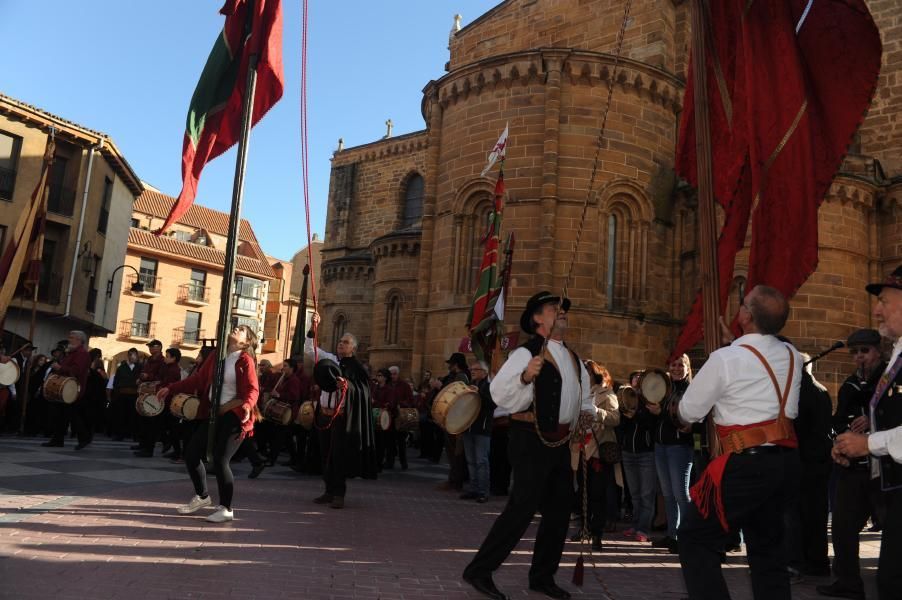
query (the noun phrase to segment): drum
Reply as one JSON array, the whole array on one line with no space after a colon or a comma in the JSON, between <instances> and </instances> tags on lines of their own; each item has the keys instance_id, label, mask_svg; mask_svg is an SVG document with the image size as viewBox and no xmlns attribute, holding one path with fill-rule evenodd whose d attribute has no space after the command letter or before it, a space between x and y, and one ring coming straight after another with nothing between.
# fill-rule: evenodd
<instances>
[{"instance_id":1,"label":"drum","mask_svg":"<svg viewBox=\"0 0 902 600\"><path fill-rule=\"evenodd\" d=\"M296 417L295 423L302 426L304 429L308 430L312 429L315 417L315 411L313 401L306 401L301 404Z\"/></svg>"},{"instance_id":2,"label":"drum","mask_svg":"<svg viewBox=\"0 0 902 600\"><path fill-rule=\"evenodd\" d=\"M76 379L72 377L67 377L60 375L49 375L43 386L43 393L46 400L52 402L71 404L77 400L80 392L80 387Z\"/></svg>"},{"instance_id":3,"label":"drum","mask_svg":"<svg viewBox=\"0 0 902 600\"><path fill-rule=\"evenodd\" d=\"M165 402L159 400L155 394L146 394L139 395L135 402L136 411L143 417L155 417L161 414L165 407Z\"/></svg>"},{"instance_id":4,"label":"drum","mask_svg":"<svg viewBox=\"0 0 902 600\"><path fill-rule=\"evenodd\" d=\"M672 386L670 377L668 373L660 369L648 369L643 372L639 380L639 388L646 401L652 404L659 404L670 395Z\"/></svg>"},{"instance_id":5,"label":"drum","mask_svg":"<svg viewBox=\"0 0 902 600\"><path fill-rule=\"evenodd\" d=\"M620 388L617 393L620 410L626 412L635 412L638 407L639 397L634 388L625 385Z\"/></svg>"},{"instance_id":6,"label":"drum","mask_svg":"<svg viewBox=\"0 0 902 600\"><path fill-rule=\"evenodd\" d=\"M14 360L9 360L8 362L0 363L0 387L12 385L18 381L20 374L17 362Z\"/></svg>"},{"instance_id":7,"label":"drum","mask_svg":"<svg viewBox=\"0 0 902 600\"><path fill-rule=\"evenodd\" d=\"M200 399L196 396L185 393L177 394L172 398L170 405L170 412L176 417L187 420L192 420L196 419L200 403Z\"/></svg>"},{"instance_id":8,"label":"drum","mask_svg":"<svg viewBox=\"0 0 902 600\"><path fill-rule=\"evenodd\" d=\"M291 412L291 405L287 403L282 402L275 398L270 398L264 403L262 412L265 419L285 426L289 425L292 417Z\"/></svg>"},{"instance_id":9,"label":"drum","mask_svg":"<svg viewBox=\"0 0 902 600\"><path fill-rule=\"evenodd\" d=\"M138 393L135 404L137 412L142 416L149 417L159 416L165 407L164 403L159 402L156 397L156 393L159 387L160 382L143 382L138 387Z\"/></svg>"},{"instance_id":10,"label":"drum","mask_svg":"<svg viewBox=\"0 0 902 600\"><path fill-rule=\"evenodd\" d=\"M376 418L375 423L382 431L389 431L392 427L392 419L390 411L386 409L377 409L379 412L378 418ZM375 417L375 410L374 415Z\"/></svg>"},{"instance_id":11,"label":"drum","mask_svg":"<svg viewBox=\"0 0 902 600\"><path fill-rule=\"evenodd\" d=\"M379 428L380 426L382 408L378 407L372 407L371 409L373 422L374 424L374 428Z\"/></svg>"},{"instance_id":12,"label":"drum","mask_svg":"<svg viewBox=\"0 0 902 600\"><path fill-rule=\"evenodd\" d=\"M415 408L400 408L396 423L396 430L404 432L415 431L419 426L419 411Z\"/></svg>"},{"instance_id":13,"label":"drum","mask_svg":"<svg viewBox=\"0 0 902 600\"><path fill-rule=\"evenodd\" d=\"M440 390L433 403L431 414L434 421L448 433L452 435L459 434L467 430L478 417L481 406L481 401L478 393L469 386L461 382L453 382Z\"/></svg>"}]
</instances>

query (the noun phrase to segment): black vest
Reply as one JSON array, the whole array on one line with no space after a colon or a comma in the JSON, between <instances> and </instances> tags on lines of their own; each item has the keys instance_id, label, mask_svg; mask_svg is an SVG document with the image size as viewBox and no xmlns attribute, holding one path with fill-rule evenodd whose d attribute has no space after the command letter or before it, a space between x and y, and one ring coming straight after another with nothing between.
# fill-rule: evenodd
<instances>
[{"instance_id":1,"label":"black vest","mask_svg":"<svg viewBox=\"0 0 902 600\"><path fill-rule=\"evenodd\" d=\"M902 425L902 371L900 371L879 400L875 410L875 431L882 431L894 428ZM890 455L879 457L881 469L881 487L885 490L902 488L902 464L895 462Z\"/></svg>"},{"instance_id":2,"label":"black vest","mask_svg":"<svg viewBox=\"0 0 902 600\"><path fill-rule=\"evenodd\" d=\"M553 432L558 430L562 388L562 376L551 360L545 360L541 370L535 380L535 405L537 419L540 431L545 432ZM541 355L545 339L539 335L535 335L521 347L528 349L533 357ZM580 363L579 358L574 351L567 348L577 368L578 385L581 381L581 372L578 368ZM576 402L581 403L581 397Z\"/></svg>"},{"instance_id":3,"label":"black vest","mask_svg":"<svg viewBox=\"0 0 902 600\"><path fill-rule=\"evenodd\" d=\"M118 391L125 388L127 394L132 394L137 393L138 380L138 376L141 371L140 364L135 364L134 369L130 369L127 361L122 361L117 369L115 373L115 378L113 384L114 390Z\"/></svg>"}]
</instances>

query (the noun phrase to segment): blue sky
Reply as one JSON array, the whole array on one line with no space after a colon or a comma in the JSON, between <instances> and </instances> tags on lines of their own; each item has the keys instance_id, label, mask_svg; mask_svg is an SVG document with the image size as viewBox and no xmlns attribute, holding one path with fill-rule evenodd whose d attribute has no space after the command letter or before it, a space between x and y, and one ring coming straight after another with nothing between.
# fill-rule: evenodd
<instances>
[{"instance_id":1,"label":"blue sky","mask_svg":"<svg viewBox=\"0 0 902 600\"><path fill-rule=\"evenodd\" d=\"M186 110L205 60L222 25L221 0L0 0L0 36L9 52L0 75L0 92L110 135L141 178L170 195L177 195L181 187L180 160ZM396 135L425 128L420 111L421 91L429 80L441 77L448 57L447 40L455 12L462 14L464 26L499 2L492 0L310 0L308 55L308 108L310 189L313 231L323 234L331 155L340 136L348 147L376 140L385 135L385 119L392 118ZM266 252L284 260L306 244L300 162L300 87L301 1L283 1L286 92L280 102L252 132L242 217L249 218ZM235 159L234 149L206 166L199 184L198 203L228 211Z\"/></svg>"}]
</instances>

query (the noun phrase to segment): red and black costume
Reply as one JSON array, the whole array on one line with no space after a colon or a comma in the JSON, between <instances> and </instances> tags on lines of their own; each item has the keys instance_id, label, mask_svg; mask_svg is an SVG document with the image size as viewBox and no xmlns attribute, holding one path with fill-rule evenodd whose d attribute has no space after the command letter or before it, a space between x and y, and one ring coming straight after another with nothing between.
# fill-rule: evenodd
<instances>
[{"instance_id":1,"label":"red and black costume","mask_svg":"<svg viewBox=\"0 0 902 600\"><path fill-rule=\"evenodd\" d=\"M80 345L66 354L53 374L76 379L79 385L79 394L77 400L71 405L56 403L49 403L49 408L53 434L51 439L47 444L53 446L63 446L66 431L70 423L78 439L78 447L83 447L89 443L92 437L87 418L87 406L84 400L87 390L87 381L92 359L84 345Z\"/></svg>"}]
</instances>

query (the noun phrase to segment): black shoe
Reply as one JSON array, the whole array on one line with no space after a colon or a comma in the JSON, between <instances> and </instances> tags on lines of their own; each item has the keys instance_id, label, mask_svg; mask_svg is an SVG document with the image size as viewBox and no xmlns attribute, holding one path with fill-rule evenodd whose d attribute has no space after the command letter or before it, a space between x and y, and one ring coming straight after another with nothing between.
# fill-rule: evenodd
<instances>
[{"instance_id":1,"label":"black shoe","mask_svg":"<svg viewBox=\"0 0 902 600\"><path fill-rule=\"evenodd\" d=\"M494 583L491 576L481 577L469 577L464 574L463 579L473 587L477 591L494 600L508 600L508 597L497 588Z\"/></svg>"},{"instance_id":2,"label":"black shoe","mask_svg":"<svg viewBox=\"0 0 902 600\"><path fill-rule=\"evenodd\" d=\"M854 590L841 585L838 581L828 585L819 585L815 587L818 594L831 597L846 598L853 600L864 600L865 596L864 592L860 590Z\"/></svg>"},{"instance_id":3,"label":"black shoe","mask_svg":"<svg viewBox=\"0 0 902 600\"><path fill-rule=\"evenodd\" d=\"M674 554L678 555L679 554L679 550L678 541L676 540L671 540L671 542L668 546L667 549L669 554Z\"/></svg>"},{"instance_id":4,"label":"black shoe","mask_svg":"<svg viewBox=\"0 0 902 600\"><path fill-rule=\"evenodd\" d=\"M170 452L162 454L163 458L171 459L175 459L179 457L180 455L181 454L175 451Z\"/></svg>"},{"instance_id":5,"label":"black shoe","mask_svg":"<svg viewBox=\"0 0 902 600\"><path fill-rule=\"evenodd\" d=\"M43 447L64 447L64 443L61 441L50 440L46 442L44 442L40 445Z\"/></svg>"},{"instance_id":6,"label":"black shoe","mask_svg":"<svg viewBox=\"0 0 902 600\"><path fill-rule=\"evenodd\" d=\"M488 502L488 496L484 495L480 495L476 500L477 503L483 504L487 502Z\"/></svg>"},{"instance_id":7,"label":"black shoe","mask_svg":"<svg viewBox=\"0 0 902 600\"><path fill-rule=\"evenodd\" d=\"M459 496L460 499L467 500L471 500L475 499L479 497L479 494L475 492L465 492Z\"/></svg>"},{"instance_id":8,"label":"black shoe","mask_svg":"<svg viewBox=\"0 0 902 600\"><path fill-rule=\"evenodd\" d=\"M570 593L556 585L554 582L548 582L544 583L530 583L529 587L531 590L543 593L549 597L561 600L566 600L570 598Z\"/></svg>"},{"instance_id":9,"label":"black shoe","mask_svg":"<svg viewBox=\"0 0 902 600\"><path fill-rule=\"evenodd\" d=\"M313 502L317 504L330 504L333 500L333 495L325 493L320 496L314 499Z\"/></svg>"},{"instance_id":10,"label":"black shoe","mask_svg":"<svg viewBox=\"0 0 902 600\"><path fill-rule=\"evenodd\" d=\"M670 536L664 536L664 537L653 540L651 544L653 548L669 548L674 541Z\"/></svg>"},{"instance_id":11,"label":"black shoe","mask_svg":"<svg viewBox=\"0 0 902 600\"><path fill-rule=\"evenodd\" d=\"M598 552L602 552L602 544L600 536L592 536L592 545L591 547L593 551Z\"/></svg>"},{"instance_id":12,"label":"black shoe","mask_svg":"<svg viewBox=\"0 0 902 600\"><path fill-rule=\"evenodd\" d=\"M258 463L252 467L252 469L248 476L249 479L255 479L264 471L265 467L265 463Z\"/></svg>"},{"instance_id":13,"label":"black shoe","mask_svg":"<svg viewBox=\"0 0 902 600\"><path fill-rule=\"evenodd\" d=\"M133 452L134 456L144 458L148 458L153 456L153 451L151 450L140 450Z\"/></svg>"},{"instance_id":14,"label":"black shoe","mask_svg":"<svg viewBox=\"0 0 902 600\"><path fill-rule=\"evenodd\" d=\"M90 440L85 442L80 442L75 446L75 450L78 451L82 450L90 444Z\"/></svg>"}]
</instances>

